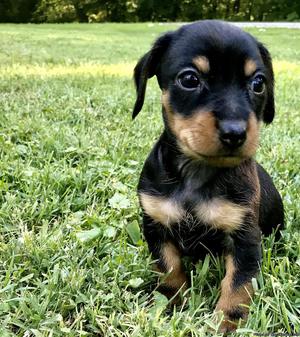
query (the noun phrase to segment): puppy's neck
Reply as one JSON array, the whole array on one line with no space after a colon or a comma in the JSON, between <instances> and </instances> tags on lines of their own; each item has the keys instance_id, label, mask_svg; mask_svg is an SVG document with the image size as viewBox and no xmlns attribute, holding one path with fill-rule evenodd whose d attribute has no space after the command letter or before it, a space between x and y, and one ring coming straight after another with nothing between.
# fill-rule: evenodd
<instances>
[{"instance_id":1,"label":"puppy's neck","mask_svg":"<svg viewBox=\"0 0 300 337\"><path fill-rule=\"evenodd\" d=\"M205 164L199 160L192 159L183 154L178 157L177 165L178 169L180 175L183 179L191 181L192 184L197 182L202 185L210 181L219 172L220 168L212 167Z\"/></svg>"}]
</instances>

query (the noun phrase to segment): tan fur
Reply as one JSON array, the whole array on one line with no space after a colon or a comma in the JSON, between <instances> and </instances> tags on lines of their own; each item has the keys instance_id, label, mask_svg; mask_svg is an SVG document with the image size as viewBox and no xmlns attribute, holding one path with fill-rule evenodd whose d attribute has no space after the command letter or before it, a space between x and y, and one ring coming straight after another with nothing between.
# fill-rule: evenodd
<instances>
[{"instance_id":1,"label":"tan fur","mask_svg":"<svg viewBox=\"0 0 300 337\"><path fill-rule=\"evenodd\" d=\"M244 72L246 76L250 76L253 75L257 68L257 66L253 59L247 59L245 62L244 68Z\"/></svg>"},{"instance_id":2,"label":"tan fur","mask_svg":"<svg viewBox=\"0 0 300 337\"><path fill-rule=\"evenodd\" d=\"M255 188L255 192L253 196L252 203L253 209L253 213L257 222L258 225L259 214L260 198L261 188L259 179L256 164L253 171L254 172L250 171L248 174L250 175L250 180L251 178L253 182L252 184Z\"/></svg>"},{"instance_id":3,"label":"tan fur","mask_svg":"<svg viewBox=\"0 0 300 337\"><path fill-rule=\"evenodd\" d=\"M217 229L223 230L227 232L231 232L239 228L243 221L244 217L249 210L246 206L239 205L225 199L219 198L214 198L209 201L200 203L196 208L196 213L199 219L213 227Z\"/></svg>"},{"instance_id":4,"label":"tan fur","mask_svg":"<svg viewBox=\"0 0 300 337\"><path fill-rule=\"evenodd\" d=\"M249 197L248 204L250 208L251 206L252 211L252 215L254 215L252 221L257 220L258 220L259 213L260 195L260 184L256 164L253 160L250 165L241 166L239 167L240 171L240 175L241 174L245 177L247 177L248 183L250 185L254 188L254 192L250 198Z\"/></svg>"},{"instance_id":5,"label":"tan fur","mask_svg":"<svg viewBox=\"0 0 300 337\"><path fill-rule=\"evenodd\" d=\"M162 97L162 103L165 108L169 125L176 136L180 147L185 154L191 155L197 158L201 157L201 154L208 155L214 155L220 146L217 134L215 118L211 112L207 111L203 111L192 114L190 117L184 117L173 111L169 103L169 93L164 90Z\"/></svg>"},{"instance_id":6,"label":"tan fur","mask_svg":"<svg viewBox=\"0 0 300 337\"><path fill-rule=\"evenodd\" d=\"M162 254L164 263L169 274L164 281L164 284L174 289L179 290L181 287L183 291L185 288L186 290L187 280L186 276L183 270L182 263L180 258L180 254L178 250L172 243L168 242L168 243L164 244L162 250Z\"/></svg>"},{"instance_id":7,"label":"tan fur","mask_svg":"<svg viewBox=\"0 0 300 337\"><path fill-rule=\"evenodd\" d=\"M205 162L210 165L216 167L231 167L238 166L242 161L246 159L245 157L241 156L211 156L207 158L204 158Z\"/></svg>"},{"instance_id":8,"label":"tan fur","mask_svg":"<svg viewBox=\"0 0 300 337\"><path fill-rule=\"evenodd\" d=\"M162 103L165 109L167 121L172 131L176 136L178 145L182 152L186 155L195 159L205 161L207 164L220 167L227 167L239 165L244 159L252 157L255 153L258 145L259 135L259 124L253 112L250 115L247 127L247 138L238 155L234 156L230 156L222 155L224 149L222 144L219 139L218 131L216 127L216 121L212 112L208 111L197 111L193 113L189 117L185 117L173 110L170 104L168 91L163 91L162 96Z\"/></svg>"},{"instance_id":9,"label":"tan fur","mask_svg":"<svg viewBox=\"0 0 300 337\"><path fill-rule=\"evenodd\" d=\"M253 294L253 288L250 282L245 284L237 289L233 289L233 279L235 272L236 268L235 268L232 256L226 256L226 273L225 277L222 281L221 286L221 296L217 304L216 308L216 312L222 312L224 315L224 320L221 325L220 332L230 331L236 328L237 322L230 321L229 314L231 310L238 309L244 311L244 318L247 318L248 311L245 305L248 306L250 303L251 297Z\"/></svg>"},{"instance_id":10,"label":"tan fur","mask_svg":"<svg viewBox=\"0 0 300 337\"><path fill-rule=\"evenodd\" d=\"M193 62L194 64L200 72L204 73L208 73L210 69L209 60L204 56L198 56L193 59Z\"/></svg>"},{"instance_id":11,"label":"tan fur","mask_svg":"<svg viewBox=\"0 0 300 337\"><path fill-rule=\"evenodd\" d=\"M252 157L255 153L257 149L259 141L259 133L260 125L253 111L251 113L248 120L247 131L247 137L246 141L243 146L242 151L243 154L248 157Z\"/></svg>"},{"instance_id":12,"label":"tan fur","mask_svg":"<svg viewBox=\"0 0 300 337\"><path fill-rule=\"evenodd\" d=\"M164 225L168 227L168 226L181 220L184 214L183 209L173 200L165 197L149 195L145 193L140 193L140 200L143 208L146 214L150 216L153 220Z\"/></svg>"}]
</instances>

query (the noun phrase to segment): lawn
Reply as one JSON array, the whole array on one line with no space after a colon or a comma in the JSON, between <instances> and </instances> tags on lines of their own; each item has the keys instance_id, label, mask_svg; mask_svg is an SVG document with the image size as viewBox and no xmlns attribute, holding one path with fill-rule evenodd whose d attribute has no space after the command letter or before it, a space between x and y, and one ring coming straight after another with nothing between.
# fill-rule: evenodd
<instances>
[{"instance_id":1,"label":"lawn","mask_svg":"<svg viewBox=\"0 0 300 337\"><path fill-rule=\"evenodd\" d=\"M102 336L159 337L208 336L217 324L212 315L220 290L220 284L224 271L222 259L207 258L198 264L191 274L192 284L186 306L173 311L166 307L166 299L157 292L150 293L156 279L146 245L139 231L140 216L136 191L137 181L143 162L162 128L160 113L160 92L154 79L149 82L145 107L136 120L131 122L131 110L134 104L135 92L132 80L132 70L137 59L147 51L152 41L163 31L173 29L176 25L140 24L118 24L90 25L67 24L63 25L0 25L0 199L0 336ZM276 76L276 92L277 114L274 123L263 129L260 148L256 157L271 174L284 199L286 214L286 229L283 234L285 252L278 252L272 238L264 239L262 271L254 282L256 292L247 325L239 329L239 336L251 336L257 333L300 333L300 223L299 200L300 182L299 169L300 145L300 30L276 29L249 30L268 46L273 56Z\"/></svg>"}]
</instances>

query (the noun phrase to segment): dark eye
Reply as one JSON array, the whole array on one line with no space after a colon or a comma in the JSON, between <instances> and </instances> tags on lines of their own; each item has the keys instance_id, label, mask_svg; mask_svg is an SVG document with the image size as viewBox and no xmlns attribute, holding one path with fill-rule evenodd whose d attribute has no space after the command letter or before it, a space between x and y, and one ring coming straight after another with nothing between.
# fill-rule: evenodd
<instances>
[{"instance_id":1,"label":"dark eye","mask_svg":"<svg viewBox=\"0 0 300 337\"><path fill-rule=\"evenodd\" d=\"M265 89L265 80L263 76L259 75L252 80L252 81L250 85L251 90L256 94L260 94L264 93Z\"/></svg>"},{"instance_id":2,"label":"dark eye","mask_svg":"<svg viewBox=\"0 0 300 337\"><path fill-rule=\"evenodd\" d=\"M200 86L200 80L197 74L193 71L184 71L177 76L177 81L182 88L189 90L193 90Z\"/></svg>"}]
</instances>

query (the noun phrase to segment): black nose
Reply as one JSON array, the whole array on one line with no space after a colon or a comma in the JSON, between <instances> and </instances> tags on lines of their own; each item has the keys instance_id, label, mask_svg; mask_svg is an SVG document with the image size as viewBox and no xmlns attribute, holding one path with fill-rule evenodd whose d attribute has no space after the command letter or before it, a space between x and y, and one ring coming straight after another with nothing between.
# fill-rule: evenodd
<instances>
[{"instance_id":1,"label":"black nose","mask_svg":"<svg viewBox=\"0 0 300 337\"><path fill-rule=\"evenodd\" d=\"M221 142L227 147L232 148L230 149L235 149L239 147L245 142L246 138L246 129L247 125L245 121L237 121L228 120L224 121L220 121L219 124L219 133Z\"/></svg>"}]
</instances>

